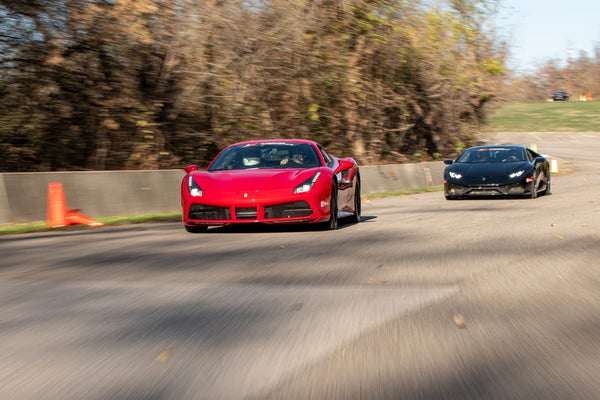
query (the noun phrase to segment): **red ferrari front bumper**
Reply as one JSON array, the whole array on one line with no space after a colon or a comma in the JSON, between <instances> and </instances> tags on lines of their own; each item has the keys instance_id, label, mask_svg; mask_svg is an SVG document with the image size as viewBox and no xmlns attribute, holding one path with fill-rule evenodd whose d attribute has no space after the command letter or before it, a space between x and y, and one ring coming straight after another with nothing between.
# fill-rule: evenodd
<instances>
[{"instance_id":1,"label":"red ferrari front bumper","mask_svg":"<svg viewBox=\"0 0 600 400\"><path fill-rule=\"evenodd\" d=\"M311 192L298 195L290 195L286 196L255 193L246 193L236 196L221 196L217 198L193 197L186 193L183 194L182 202L183 208L183 222L187 225L222 225L244 223L259 223L282 224L323 222L329 220L331 190L316 190L312 188ZM228 198L229 197L238 197L238 199Z\"/></svg>"}]
</instances>

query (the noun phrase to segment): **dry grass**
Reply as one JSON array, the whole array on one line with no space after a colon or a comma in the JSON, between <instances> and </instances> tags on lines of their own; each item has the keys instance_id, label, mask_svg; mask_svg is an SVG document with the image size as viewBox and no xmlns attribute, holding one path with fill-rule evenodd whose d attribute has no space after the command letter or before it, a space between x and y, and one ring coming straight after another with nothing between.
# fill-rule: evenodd
<instances>
[{"instance_id":1,"label":"dry grass","mask_svg":"<svg viewBox=\"0 0 600 400\"><path fill-rule=\"evenodd\" d=\"M488 120L483 129L488 132L600 132L600 101L581 102L576 100L567 102L509 102L492 104Z\"/></svg>"}]
</instances>

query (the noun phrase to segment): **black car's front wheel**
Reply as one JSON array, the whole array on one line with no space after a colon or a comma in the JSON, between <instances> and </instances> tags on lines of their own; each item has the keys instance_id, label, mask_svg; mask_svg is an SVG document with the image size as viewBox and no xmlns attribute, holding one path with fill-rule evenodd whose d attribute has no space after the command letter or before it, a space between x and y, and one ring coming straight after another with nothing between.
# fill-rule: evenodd
<instances>
[{"instance_id":1,"label":"black car's front wheel","mask_svg":"<svg viewBox=\"0 0 600 400\"><path fill-rule=\"evenodd\" d=\"M538 182L536 174L534 172L533 176L533 180L531 184L531 198L537 198L538 192Z\"/></svg>"},{"instance_id":2,"label":"black car's front wheel","mask_svg":"<svg viewBox=\"0 0 600 400\"><path fill-rule=\"evenodd\" d=\"M542 191L541 192L542 195L550 195L551 193L551 176L549 171L546 171L544 174L544 186Z\"/></svg>"}]
</instances>

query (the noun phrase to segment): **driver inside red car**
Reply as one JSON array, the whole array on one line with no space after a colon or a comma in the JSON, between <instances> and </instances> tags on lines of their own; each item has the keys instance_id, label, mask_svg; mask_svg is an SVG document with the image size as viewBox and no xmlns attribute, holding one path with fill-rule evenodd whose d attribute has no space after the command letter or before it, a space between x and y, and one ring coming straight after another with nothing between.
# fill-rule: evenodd
<instances>
[{"instance_id":1,"label":"driver inside red car","mask_svg":"<svg viewBox=\"0 0 600 400\"><path fill-rule=\"evenodd\" d=\"M304 157L303 152L299 149L294 149L291 157L286 157L281 160L280 164L283 165L287 165L288 163L294 165L302 165L304 161Z\"/></svg>"}]
</instances>

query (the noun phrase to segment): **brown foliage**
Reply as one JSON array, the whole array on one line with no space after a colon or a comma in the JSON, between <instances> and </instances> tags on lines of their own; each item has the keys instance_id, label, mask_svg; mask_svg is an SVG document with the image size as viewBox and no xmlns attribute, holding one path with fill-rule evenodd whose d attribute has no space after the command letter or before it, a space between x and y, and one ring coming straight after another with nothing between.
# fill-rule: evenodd
<instances>
[{"instance_id":1,"label":"brown foliage","mask_svg":"<svg viewBox=\"0 0 600 400\"><path fill-rule=\"evenodd\" d=\"M458 141L467 143L476 137L483 104L495 93L497 81L503 70L504 49L484 23L493 17L495 0L448 1L444 9L431 8L417 2L372 0L240 1L144 0L0 1L0 67L3 77L0 81L0 171L179 168L190 163L206 164L221 147L239 140L280 137L313 138L336 154L353 156L363 163L404 162L453 152Z\"/></svg>"}]
</instances>

